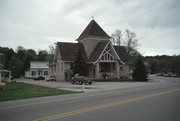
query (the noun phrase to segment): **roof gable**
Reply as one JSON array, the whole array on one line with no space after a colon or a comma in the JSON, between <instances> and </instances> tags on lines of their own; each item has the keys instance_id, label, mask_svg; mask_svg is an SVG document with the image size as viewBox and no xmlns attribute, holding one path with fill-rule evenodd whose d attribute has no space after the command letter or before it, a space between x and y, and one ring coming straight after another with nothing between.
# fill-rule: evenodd
<instances>
[{"instance_id":1,"label":"roof gable","mask_svg":"<svg viewBox=\"0 0 180 121\"><path fill-rule=\"evenodd\" d=\"M112 55L116 61L120 62L118 63L123 63L121 59L120 60L118 53L117 55L116 51L112 45L110 41L109 40L101 52L98 58L95 58L97 59L93 62L96 63L99 61L105 61L100 59L103 58L101 57L108 53ZM106 61L110 61L111 60L104 60ZM99 47L96 48L99 49Z\"/></svg>"},{"instance_id":2,"label":"roof gable","mask_svg":"<svg viewBox=\"0 0 180 121\"><path fill-rule=\"evenodd\" d=\"M87 26L78 38L77 40L79 40L83 39L87 37L95 37L108 38L109 40L110 36L95 22L97 21L93 20L87 25Z\"/></svg>"},{"instance_id":3,"label":"roof gable","mask_svg":"<svg viewBox=\"0 0 180 121\"><path fill-rule=\"evenodd\" d=\"M94 50L91 55L88 61L91 62L95 62L100 56L104 49L107 45L109 41L101 41L103 42L99 42Z\"/></svg>"},{"instance_id":4,"label":"roof gable","mask_svg":"<svg viewBox=\"0 0 180 121\"><path fill-rule=\"evenodd\" d=\"M101 41L103 42L99 42L92 53L89 59L87 59L87 54L86 56L85 50L82 44L78 43L70 43L58 42L57 45L59 47L59 51L61 55L61 60L66 61L75 61L75 58L78 51L78 47L80 46L81 47L83 51L83 55L86 61L91 63L92 61L93 63L99 60L107 46L112 44L109 42L111 41ZM120 61L124 62L127 63L125 62L130 62L130 59L126 50L124 46L112 46L113 50L118 56L119 59L120 57Z\"/></svg>"},{"instance_id":5,"label":"roof gable","mask_svg":"<svg viewBox=\"0 0 180 121\"><path fill-rule=\"evenodd\" d=\"M103 54L106 48L109 47L111 48L111 52L114 53L114 57L116 58L118 62L123 63L130 62L130 59L127 52L125 47L123 46L112 46L112 45L110 41L102 41L104 42L99 42L98 44L91 55L88 61L91 62L95 63L99 61L99 60Z\"/></svg>"}]
</instances>

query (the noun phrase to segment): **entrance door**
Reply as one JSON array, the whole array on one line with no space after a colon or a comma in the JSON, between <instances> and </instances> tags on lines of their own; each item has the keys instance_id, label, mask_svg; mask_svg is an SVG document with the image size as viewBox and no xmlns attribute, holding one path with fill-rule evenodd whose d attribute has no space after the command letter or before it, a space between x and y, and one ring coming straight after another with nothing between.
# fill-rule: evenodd
<instances>
[{"instance_id":1,"label":"entrance door","mask_svg":"<svg viewBox=\"0 0 180 121\"><path fill-rule=\"evenodd\" d=\"M38 72L37 70L38 76L42 76L43 75L43 71L42 70L38 70Z\"/></svg>"}]
</instances>

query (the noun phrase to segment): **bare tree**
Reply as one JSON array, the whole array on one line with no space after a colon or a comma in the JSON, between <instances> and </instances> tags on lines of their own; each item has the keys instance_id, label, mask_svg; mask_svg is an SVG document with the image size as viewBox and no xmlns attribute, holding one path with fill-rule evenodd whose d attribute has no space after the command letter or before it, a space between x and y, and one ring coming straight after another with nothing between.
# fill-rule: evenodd
<instances>
[{"instance_id":1,"label":"bare tree","mask_svg":"<svg viewBox=\"0 0 180 121\"><path fill-rule=\"evenodd\" d=\"M127 52L129 55L130 56L132 57L133 56L137 55L139 52L137 50L138 45L139 47L138 41L136 37L136 34L134 32L127 29L125 31L124 37L125 35L125 39L124 44L126 48Z\"/></svg>"},{"instance_id":2,"label":"bare tree","mask_svg":"<svg viewBox=\"0 0 180 121\"><path fill-rule=\"evenodd\" d=\"M54 55L55 53L55 47L52 45L50 45L49 48L49 54Z\"/></svg>"},{"instance_id":3,"label":"bare tree","mask_svg":"<svg viewBox=\"0 0 180 121\"><path fill-rule=\"evenodd\" d=\"M121 30L116 30L111 36L112 38L111 42L112 40L113 45L118 45L119 47L122 43L121 44L122 40L122 34Z\"/></svg>"}]
</instances>

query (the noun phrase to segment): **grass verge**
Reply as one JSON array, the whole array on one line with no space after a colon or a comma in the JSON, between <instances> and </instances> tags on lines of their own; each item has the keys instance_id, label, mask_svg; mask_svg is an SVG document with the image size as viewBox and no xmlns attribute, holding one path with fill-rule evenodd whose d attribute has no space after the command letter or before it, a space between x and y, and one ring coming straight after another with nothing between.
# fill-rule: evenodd
<instances>
[{"instance_id":1,"label":"grass verge","mask_svg":"<svg viewBox=\"0 0 180 121\"><path fill-rule=\"evenodd\" d=\"M7 83L5 88L0 90L0 101L4 101L11 100L21 99L37 97L47 96L58 95L74 93L78 93L76 92L64 90L55 89L46 87L38 86L29 84L21 83Z\"/></svg>"}]
</instances>

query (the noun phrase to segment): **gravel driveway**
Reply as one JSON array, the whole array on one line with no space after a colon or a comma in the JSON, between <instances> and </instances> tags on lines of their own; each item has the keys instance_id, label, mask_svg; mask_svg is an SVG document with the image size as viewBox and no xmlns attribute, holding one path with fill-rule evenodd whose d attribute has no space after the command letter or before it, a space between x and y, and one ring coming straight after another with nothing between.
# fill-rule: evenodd
<instances>
[{"instance_id":1,"label":"gravel driveway","mask_svg":"<svg viewBox=\"0 0 180 121\"><path fill-rule=\"evenodd\" d=\"M117 89L121 89L134 88L148 86L155 84L157 84L158 83L153 81L147 82L93 82L92 85L75 85L70 83L72 82L58 82L54 81L48 82L44 80L42 81L35 81L31 79L22 78L20 79L16 79L17 82L22 82L30 84L39 85L52 88L68 90L75 91L82 91L86 92L97 91L106 90Z\"/></svg>"}]
</instances>

